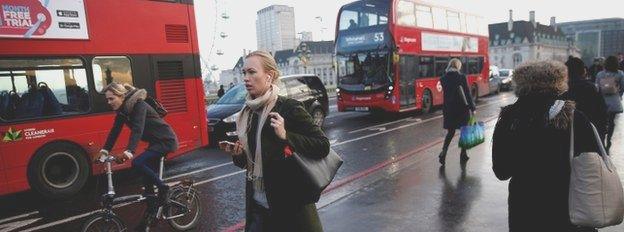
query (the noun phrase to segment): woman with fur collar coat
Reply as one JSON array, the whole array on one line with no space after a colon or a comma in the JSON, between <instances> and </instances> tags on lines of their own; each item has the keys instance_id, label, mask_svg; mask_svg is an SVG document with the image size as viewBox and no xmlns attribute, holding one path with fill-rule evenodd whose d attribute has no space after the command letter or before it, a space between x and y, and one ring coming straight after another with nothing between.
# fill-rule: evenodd
<instances>
[{"instance_id":1,"label":"woman with fur collar coat","mask_svg":"<svg viewBox=\"0 0 624 232\"><path fill-rule=\"evenodd\" d=\"M501 180L511 179L509 184L508 215L510 231L580 231L577 227L571 224L568 211L568 191L570 172L569 156L570 134L570 125L574 122L575 136L575 153L597 150L590 123L583 113L575 109L575 102L558 100L559 96L567 90L567 69L562 63L551 61L541 61L523 64L514 71L515 93L519 99L513 104L502 108L494 133L492 153L494 174Z\"/></svg>"}]
</instances>

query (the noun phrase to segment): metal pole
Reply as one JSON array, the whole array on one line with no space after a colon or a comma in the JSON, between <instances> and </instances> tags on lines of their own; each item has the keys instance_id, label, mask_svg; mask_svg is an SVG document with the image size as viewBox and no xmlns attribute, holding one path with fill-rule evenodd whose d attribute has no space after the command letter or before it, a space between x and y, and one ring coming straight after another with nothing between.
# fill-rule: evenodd
<instances>
[{"instance_id":1,"label":"metal pole","mask_svg":"<svg viewBox=\"0 0 624 232\"><path fill-rule=\"evenodd\" d=\"M166 158L162 157L161 157L160 161L159 172L159 177L162 181L163 178L164 166L164 159Z\"/></svg>"},{"instance_id":2,"label":"metal pole","mask_svg":"<svg viewBox=\"0 0 624 232\"><path fill-rule=\"evenodd\" d=\"M107 176L108 186L108 193L109 195L113 195L115 194L112 177L112 173L111 160L107 161L106 165L107 173L106 171Z\"/></svg>"}]
</instances>

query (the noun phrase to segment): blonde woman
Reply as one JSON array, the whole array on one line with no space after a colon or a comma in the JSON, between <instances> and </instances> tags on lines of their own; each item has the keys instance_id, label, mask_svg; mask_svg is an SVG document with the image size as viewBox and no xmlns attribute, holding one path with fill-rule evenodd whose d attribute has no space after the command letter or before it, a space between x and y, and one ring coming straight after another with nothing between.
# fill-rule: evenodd
<instances>
[{"instance_id":1,"label":"blonde woman","mask_svg":"<svg viewBox=\"0 0 624 232\"><path fill-rule=\"evenodd\" d=\"M245 57L243 69L244 81L248 95L244 106L237 121L237 129L239 142L232 144L225 142L220 143L220 147L231 154L236 165L247 170L246 193L246 226L245 231L322 231L322 227L315 204L319 198L319 194L312 193L299 185L304 180L302 171L292 157L294 151L299 155L321 158L326 156L329 151L329 141L320 128L314 123L312 118L305 110L300 102L277 95L279 90L276 84L279 74L275 60L270 54L260 51L255 51Z\"/></svg>"},{"instance_id":2,"label":"blonde woman","mask_svg":"<svg viewBox=\"0 0 624 232\"><path fill-rule=\"evenodd\" d=\"M146 195L154 195L154 184L159 188L158 194L159 204L163 204L166 201L169 188L159 177L156 172L161 157L176 150L178 146L178 140L173 130L159 115L151 106L144 102L147 95L146 90L142 89L138 89L130 85L113 82L104 89L105 96L108 104L117 113L114 122L103 149L100 151L101 155L108 155L110 150L112 149L124 125L128 126L131 132L128 144L122 156L117 158L119 164L128 160L132 160L132 167L142 175ZM142 231L146 229L155 215L155 211L159 205L151 204L148 208L142 222L138 225L137 230ZM135 153L139 140L149 143L148 147L140 155L136 156Z\"/></svg>"},{"instance_id":3,"label":"blonde woman","mask_svg":"<svg viewBox=\"0 0 624 232\"><path fill-rule=\"evenodd\" d=\"M447 134L445 138L442 151L439 155L439 162L444 166L449 144L454 136L456 130L465 125L469 119L470 111L475 112L475 106L470 92L468 88L466 76L461 73L462 64L460 60L456 58L450 60L445 73L440 80L443 90L444 97L443 104L443 128L447 130ZM462 148L460 155L460 160L463 164L469 159L466 150ZM462 96L462 91L465 96Z\"/></svg>"}]
</instances>

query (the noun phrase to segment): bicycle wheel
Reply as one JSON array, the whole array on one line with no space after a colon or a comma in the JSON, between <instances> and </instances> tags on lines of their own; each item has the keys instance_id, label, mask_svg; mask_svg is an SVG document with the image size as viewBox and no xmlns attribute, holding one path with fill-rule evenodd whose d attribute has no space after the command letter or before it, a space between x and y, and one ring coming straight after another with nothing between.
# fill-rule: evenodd
<instances>
[{"instance_id":1,"label":"bicycle wheel","mask_svg":"<svg viewBox=\"0 0 624 232\"><path fill-rule=\"evenodd\" d=\"M126 227L122 220L114 214L110 213L111 214L105 213L99 213L92 216L84 223L82 228L82 232L119 232L126 231Z\"/></svg>"},{"instance_id":2,"label":"bicycle wheel","mask_svg":"<svg viewBox=\"0 0 624 232\"><path fill-rule=\"evenodd\" d=\"M201 207L198 196L196 192L192 190L190 192L186 189L182 189L172 193L169 204L164 211L167 218L169 218L168 221L169 225L174 229L178 231L183 231L193 229L197 225L201 212Z\"/></svg>"}]
</instances>

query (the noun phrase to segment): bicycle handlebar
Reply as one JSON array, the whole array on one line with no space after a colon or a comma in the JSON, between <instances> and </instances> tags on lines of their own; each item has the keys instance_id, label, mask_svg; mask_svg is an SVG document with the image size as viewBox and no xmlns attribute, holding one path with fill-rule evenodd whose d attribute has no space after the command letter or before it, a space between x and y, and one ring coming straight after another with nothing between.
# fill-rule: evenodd
<instances>
[{"instance_id":1,"label":"bicycle handlebar","mask_svg":"<svg viewBox=\"0 0 624 232\"><path fill-rule=\"evenodd\" d=\"M97 160L96 158L95 163L108 163L116 160L116 157L115 157L111 155L101 155Z\"/></svg>"}]
</instances>

